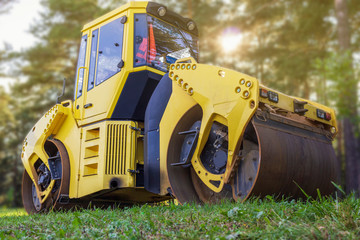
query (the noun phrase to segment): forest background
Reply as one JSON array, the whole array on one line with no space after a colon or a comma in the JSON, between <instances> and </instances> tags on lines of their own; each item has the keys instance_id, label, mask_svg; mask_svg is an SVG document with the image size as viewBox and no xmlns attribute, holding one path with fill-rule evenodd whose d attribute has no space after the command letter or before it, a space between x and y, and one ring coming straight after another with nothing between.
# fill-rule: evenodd
<instances>
[{"instance_id":1,"label":"forest background","mask_svg":"<svg viewBox=\"0 0 360 240\"><path fill-rule=\"evenodd\" d=\"M231 68L256 77L265 85L288 94L310 99L335 108L337 113L339 132L334 145L341 168L341 184L347 192L360 191L360 109L359 104L360 88L359 84L360 70L360 5L358 0L222 0L155 0L171 9L195 20L200 31L200 62ZM126 0L41 0L42 9L37 20L33 22L29 31L37 40L32 47L18 51L12 50L11 43L0 43L0 80L11 79L9 87L5 89L0 83L0 205L11 207L21 206L21 181L23 170L20 158L22 141L27 133L37 120L56 102L56 97L61 92L63 77L67 78L66 87L66 99L72 99L76 62L81 36L80 32L83 25L101 15L127 2ZM11 11L11 6L16 0L0 0L0 15ZM236 47L228 48L235 43Z\"/></svg>"}]
</instances>

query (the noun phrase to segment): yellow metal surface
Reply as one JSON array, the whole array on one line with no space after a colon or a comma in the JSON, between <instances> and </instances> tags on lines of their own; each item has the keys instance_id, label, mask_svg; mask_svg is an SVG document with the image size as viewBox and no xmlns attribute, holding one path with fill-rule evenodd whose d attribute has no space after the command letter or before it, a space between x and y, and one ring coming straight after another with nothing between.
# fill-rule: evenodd
<instances>
[{"instance_id":1,"label":"yellow metal surface","mask_svg":"<svg viewBox=\"0 0 360 240\"><path fill-rule=\"evenodd\" d=\"M99 123L90 125L83 128L81 144L80 170L79 174L78 197L82 197L101 190L110 189L111 181L116 181L118 187L135 187L135 176L129 172L135 169L135 156L137 136L138 132L132 129L137 127L137 123L130 121L103 121Z\"/></svg>"},{"instance_id":2,"label":"yellow metal surface","mask_svg":"<svg viewBox=\"0 0 360 240\"><path fill-rule=\"evenodd\" d=\"M173 89L180 88L190 96L201 106L203 113L197 146L193 155L192 162L195 171L199 177L209 188L215 192L220 192L229 176L231 166L240 147L241 140L245 127L255 112L258 104L258 96L259 88L258 80L247 75L228 69L196 63L192 57L187 59L183 59L170 66L170 71L169 75L173 82ZM228 157L226 170L224 174L213 174L205 169L200 160L200 155L207 141L213 122L218 122L224 125L228 126ZM240 85L243 79L249 85ZM214 185L212 181L219 183Z\"/></svg>"},{"instance_id":3,"label":"yellow metal surface","mask_svg":"<svg viewBox=\"0 0 360 240\"><path fill-rule=\"evenodd\" d=\"M99 85L94 84L94 88L90 90L87 90L88 86L88 73L85 77L82 96L79 98L84 98L83 103L79 103L79 108L82 109L82 117L80 118L79 125L83 125L88 123L93 122L91 118L95 117L100 115L104 119L109 108L114 100L114 94L121 89L120 87L125 83L126 77L124 77L128 74L128 70L125 66L121 71L117 73L113 76L107 79ZM128 13L124 11L113 16L102 22L95 25L90 29L86 30L91 37L93 31L96 30L109 23L124 16ZM90 42L88 44L85 65L90 66L91 49L93 38L89 38ZM125 45L129 39L127 37L123 37L123 42L122 57L124 61L127 61L126 57L131 54L126 54L128 50ZM129 36L127 34L129 23L124 23L124 36ZM87 108L83 107L87 104L91 106ZM96 76L96 72L97 68L95 68L94 76ZM99 39L101 36L101 32L100 30ZM88 121L82 121L88 119ZM99 46L99 40L98 43Z\"/></svg>"},{"instance_id":4,"label":"yellow metal surface","mask_svg":"<svg viewBox=\"0 0 360 240\"><path fill-rule=\"evenodd\" d=\"M83 29L82 30L83 32L91 28L93 28L99 24L103 23L111 18L116 15L118 15L129 9L133 11L134 12L138 11L143 12L145 12L147 7L148 3L147 1L131 1L126 4L123 5L118 8L113 10L98 18L84 25Z\"/></svg>"},{"instance_id":5,"label":"yellow metal surface","mask_svg":"<svg viewBox=\"0 0 360 240\"><path fill-rule=\"evenodd\" d=\"M28 134L25 139L23 143L21 157L24 167L35 184L39 198L41 202L45 201L47 197L49 192L45 190L45 192L41 192L38 183L38 176L34 167L34 164L39 160L45 164L48 168L48 156L44 149L44 144L48 137L57 133L59 129L57 126L62 124L68 115L69 113L66 108L59 104L54 106L47 112L44 115L35 125Z\"/></svg>"},{"instance_id":6,"label":"yellow metal surface","mask_svg":"<svg viewBox=\"0 0 360 240\"><path fill-rule=\"evenodd\" d=\"M337 133L337 125L335 113L334 109L328 107L318 103L309 100L291 96L287 95L275 90L271 89L260 84L260 88L263 89L277 93L279 97L279 102L277 103L271 101L270 102L268 98L261 97L260 95L259 100L261 102L290 112L294 112L294 100L305 102L304 109L308 109L308 111L304 113L304 117L311 120L323 123L332 127L335 127ZM331 114L331 120L329 121L322 119L317 117L316 109L320 109L326 112Z\"/></svg>"}]
</instances>

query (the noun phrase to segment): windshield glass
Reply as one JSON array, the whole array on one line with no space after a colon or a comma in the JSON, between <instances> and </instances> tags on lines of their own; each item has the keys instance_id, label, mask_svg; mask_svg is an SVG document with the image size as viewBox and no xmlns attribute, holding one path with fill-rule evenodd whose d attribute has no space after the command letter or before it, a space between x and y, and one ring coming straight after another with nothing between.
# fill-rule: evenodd
<instances>
[{"instance_id":1,"label":"windshield glass","mask_svg":"<svg viewBox=\"0 0 360 240\"><path fill-rule=\"evenodd\" d=\"M154 17L144 14L135 14L135 47L134 66L136 67L146 65L151 66L166 72L169 64L174 62L177 59L191 56L198 60L198 38L180 29Z\"/></svg>"}]
</instances>

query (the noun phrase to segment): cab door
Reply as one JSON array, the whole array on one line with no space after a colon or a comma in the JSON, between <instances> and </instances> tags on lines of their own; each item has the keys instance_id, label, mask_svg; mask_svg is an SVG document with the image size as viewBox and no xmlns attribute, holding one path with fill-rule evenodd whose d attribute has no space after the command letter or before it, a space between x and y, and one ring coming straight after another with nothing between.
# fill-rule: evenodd
<instances>
[{"instance_id":1,"label":"cab door","mask_svg":"<svg viewBox=\"0 0 360 240\"><path fill-rule=\"evenodd\" d=\"M87 80L87 88L83 91L85 92L83 105L78 106L83 110L82 119L87 121L80 123L81 125L104 119L118 89L119 83L122 79L121 70L124 64L122 54L123 50L124 30L124 24L127 19L121 16L116 16L115 18L108 21L98 27L93 29L91 33L91 48L89 54L89 72Z\"/></svg>"},{"instance_id":2,"label":"cab door","mask_svg":"<svg viewBox=\"0 0 360 240\"><path fill-rule=\"evenodd\" d=\"M88 39L89 31L85 31L87 32L83 32L83 36L82 36L80 45L77 65L75 78L74 97L74 108L73 110L75 119L79 120L82 119L83 115L83 110L82 106L84 105L85 96L84 91L85 85L84 87L85 81L88 77L88 72L87 57Z\"/></svg>"}]
</instances>

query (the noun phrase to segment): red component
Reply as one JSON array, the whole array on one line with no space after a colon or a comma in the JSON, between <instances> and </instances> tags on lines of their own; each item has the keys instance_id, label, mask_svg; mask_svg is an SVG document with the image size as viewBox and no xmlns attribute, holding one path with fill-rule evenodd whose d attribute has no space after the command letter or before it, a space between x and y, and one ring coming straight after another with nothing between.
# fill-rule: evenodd
<instances>
[{"instance_id":1,"label":"red component","mask_svg":"<svg viewBox=\"0 0 360 240\"><path fill-rule=\"evenodd\" d=\"M136 55L136 57L141 58L145 60L147 59L147 62L150 63L155 60L156 55L157 51L156 52L156 47L152 24L150 24L149 27L149 44L148 42L148 38L143 38L142 42L139 47L139 49ZM149 50L148 47L148 43L149 45Z\"/></svg>"},{"instance_id":2,"label":"red component","mask_svg":"<svg viewBox=\"0 0 360 240\"><path fill-rule=\"evenodd\" d=\"M143 38L142 42L139 47L139 50L136 55L139 58L141 58L145 60L147 57L147 50L148 40L147 38Z\"/></svg>"},{"instance_id":3,"label":"red component","mask_svg":"<svg viewBox=\"0 0 360 240\"><path fill-rule=\"evenodd\" d=\"M268 96L268 91L265 89L260 89L260 96L264 98L267 98Z\"/></svg>"},{"instance_id":4,"label":"red component","mask_svg":"<svg viewBox=\"0 0 360 240\"><path fill-rule=\"evenodd\" d=\"M325 116L325 120L329 121L330 119L331 121L331 114L326 112Z\"/></svg>"},{"instance_id":5,"label":"red component","mask_svg":"<svg viewBox=\"0 0 360 240\"><path fill-rule=\"evenodd\" d=\"M150 22L149 31L149 39L150 37L149 42L150 42L149 46L150 44L149 48L150 46L149 53L149 57L148 62L150 63L155 60L156 55L157 51L156 50L155 39L153 31L153 27L151 23Z\"/></svg>"}]
</instances>

